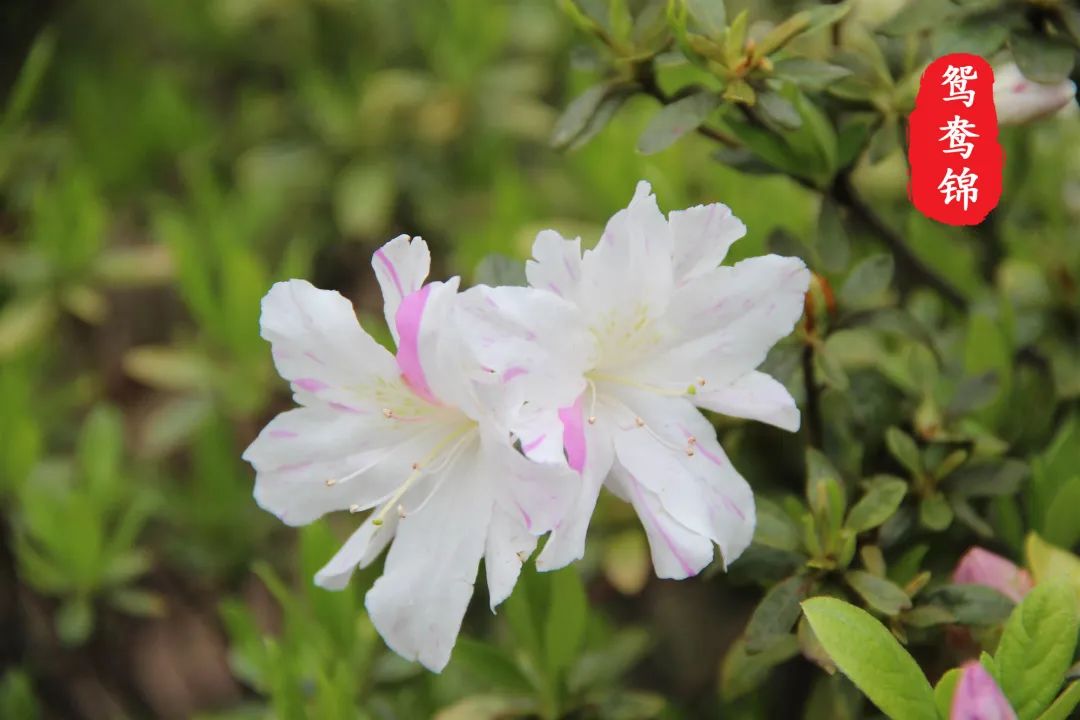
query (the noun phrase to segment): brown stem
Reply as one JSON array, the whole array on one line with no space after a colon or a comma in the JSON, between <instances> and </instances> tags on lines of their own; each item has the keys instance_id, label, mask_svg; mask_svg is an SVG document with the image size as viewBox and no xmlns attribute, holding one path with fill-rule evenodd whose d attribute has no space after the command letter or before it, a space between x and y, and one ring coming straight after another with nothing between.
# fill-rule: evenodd
<instances>
[{"instance_id":1,"label":"brown stem","mask_svg":"<svg viewBox=\"0 0 1080 720\"><path fill-rule=\"evenodd\" d=\"M901 235L885 223L867 203L860 198L853 188L848 174L840 172L833 186L833 193L838 202L849 208L853 216L867 227L889 248L901 269L913 277L922 284L937 291L954 307L961 310L967 307L967 298L953 284L940 275L912 250Z\"/></svg>"},{"instance_id":2,"label":"brown stem","mask_svg":"<svg viewBox=\"0 0 1080 720\"><path fill-rule=\"evenodd\" d=\"M822 444L823 432L820 410L819 393L814 367L814 348L813 343L808 341L803 348L802 357L802 367L806 401L805 405L807 438L808 445L815 448L820 448Z\"/></svg>"}]
</instances>

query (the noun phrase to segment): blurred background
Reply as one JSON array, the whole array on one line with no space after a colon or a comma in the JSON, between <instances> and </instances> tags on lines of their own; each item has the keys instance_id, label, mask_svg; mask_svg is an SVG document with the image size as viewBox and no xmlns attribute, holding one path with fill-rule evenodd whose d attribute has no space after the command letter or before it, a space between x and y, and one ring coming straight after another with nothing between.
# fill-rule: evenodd
<instances>
[{"instance_id":1,"label":"blurred background","mask_svg":"<svg viewBox=\"0 0 1080 720\"><path fill-rule=\"evenodd\" d=\"M258 330L259 300L274 281L300 276L354 299L365 328L384 332L370 253L399 232L423 236L432 245L435 278L458 273L469 283L515 278L537 231L548 226L594 243L607 216L626 204L638 179L650 179L665 210L722 200L751 228L732 258L762 253L777 237L811 241L818 228L819 196L785 177L745 175L715 160L708 140L690 137L659 154L644 157L633 149L657 102L637 96L588 145L568 153L550 148L551 129L566 103L594 80L598 65L556 3L537 0L427 2L366 0L9 0L0 7L0 677L0 718L167 718L487 718L514 714L490 689L523 682L508 637L530 619L550 639L581 624L584 641L565 652L579 690L633 688L600 698L588 717L708 717L716 710L719 658L743 626L759 593L732 576L678 584L654 580L642 534L627 507L604 501L581 572L584 592L552 616L543 605L490 614L480 585L455 659L442 677L424 673L388 652L363 615L362 597L378 568L359 574L343 594L315 589L310 578L348 533L355 519L334 517L297 532L257 508L251 498L253 474L239 454L268 419L291 403ZM1080 208L1076 120L1065 118L1025 130L1008 157L1021 172L1005 189L1028 198L1008 241L1028 254L1074 252L1063 242ZM801 440L766 427L725 426L725 444L752 485L800 472ZM982 288L979 239L901 215L913 246L966 292ZM859 177L864 193L903 208L904 158L897 152ZM864 3L866 13L886 14L899 3ZM805 681L795 678L787 686L805 694Z\"/></svg>"}]
</instances>

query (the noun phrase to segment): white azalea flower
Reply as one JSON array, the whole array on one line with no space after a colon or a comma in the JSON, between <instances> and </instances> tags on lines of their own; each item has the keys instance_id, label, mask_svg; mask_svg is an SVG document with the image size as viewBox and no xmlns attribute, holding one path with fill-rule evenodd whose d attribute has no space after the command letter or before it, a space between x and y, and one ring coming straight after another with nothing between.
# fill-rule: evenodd
<instances>
[{"instance_id":1,"label":"white azalea flower","mask_svg":"<svg viewBox=\"0 0 1080 720\"><path fill-rule=\"evenodd\" d=\"M994 69L994 99L999 125L1015 125L1022 124L1055 114L1067 106L1075 106L1076 86L1069 78L1053 84L1039 83L1024 77L1015 63L1010 63Z\"/></svg>"},{"instance_id":2,"label":"white azalea flower","mask_svg":"<svg viewBox=\"0 0 1080 720\"><path fill-rule=\"evenodd\" d=\"M724 205L716 204L673 212L665 220L647 183L641 181L629 206L611 218L596 248L581 255L580 239L566 240L551 230L539 234L526 270L529 283L574 303L592 336L584 372L588 389L563 411L559 428L535 426L521 445L533 457L543 459L564 448L571 466L582 474L583 492L568 516L554 532L536 562L541 569L556 568L582 556L586 531L601 484L633 505L647 532L654 566L660 578L684 578L700 572L714 557L713 543L718 545L726 565L738 557L751 541L756 517L752 492L718 444L713 427L695 406L734 416L763 421L794 432L801 420L793 399L780 383L756 369L772 345L789 333L801 314L810 273L800 259L770 255L719 268L730 246L745 233L745 227Z\"/></svg>"},{"instance_id":3,"label":"white azalea flower","mask_svg":"<svg viewBox=\"0 0 1080 720\"><path fill-rule=\"evenodd\" d=\"M526 459L511 444L510 432L521 417L533 423L579 396L585 383L581 376L551 375L553 334L563 334L574 309L547 294L527 288L476 288L458 295L458 278L425 284L430 262L427 244L401 235L376 252L372 262L384 296L385 315L398 349L395 357L360 328L349 300L299 279L276 284L262 301L261 327L281 375L290 381L299 408L283 412L270 422L243 455L257 469L255 496L259 504L290 525L304 525L331 511L373 511L316 577L317 584L333 590L345 587L355 567L368 565L392 542L383 573L366 596L366 607L376 628L393 650L438 672L447 663L472 592L479 561L484 557L492 608L508 596L539 535L553 528L578 490L579 478L564 464L546 466ZM493 347L494 328L505 337L505 343ZM487 365L481 366L474 351L483 351Z\"/></svg>"}]
</instances>

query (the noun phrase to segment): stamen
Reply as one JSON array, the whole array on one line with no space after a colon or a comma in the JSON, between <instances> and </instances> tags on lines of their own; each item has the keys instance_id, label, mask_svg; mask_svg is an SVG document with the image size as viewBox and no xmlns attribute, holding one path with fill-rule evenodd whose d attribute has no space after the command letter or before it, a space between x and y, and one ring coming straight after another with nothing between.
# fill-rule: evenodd
<instances>
[{"instance_id":1,"label":"stamen","mask_svg":"<svg viewBox=\"0 0 1080 720\"><path fill-rule=\"evenodd\" d=\"M699 376L696 380L697 385L701 387L703 387L706 385L706 381L704 377Z\"/></svg>"},{"instance_id":2,"label":"stamen","mask_svg":"<svg viewBox=\"0 0 1080 720\"><path fill-rule=\"evenodd\" d=\"M325 485L328 487L332 487L337 484L337 480L333 478L327 478L329 479L325 480Z\"/></svg>"},{"instance_id":3,"label":"stamen","mask_svg":"<svg viewBox=\"0 0 1080 720\"><path fill-rule=\"evenodd\" d=\"M472 425L466 425L460 430L446 437L434 447L427 457L411 464L412 471L384 505L372 519L372 525L381 526L387 513L396 506L399 510L399 514L402 513L400 501L407 492L424 473L424 470L429 462L437 458L447 446L456 441L460 443L464 436L472 429Z\"/></svg>"},{"instance_id":4,"label":"stamen","mask_svg":"<svg viewBox=\"0 0 1080 720\"><path fill-rule=\"evenodd\" d=\"M355 514L361 511L361 507L360 506L356 504L352 504L349 508L349 512L353 514Z\"/></svg>"},{"instance_id":5,"label":"stamen","mask_svg":"<svg viewBox=\"0 0 1080 720\"><path fill-rule=\"evenodd\" d=\"M591 379L587 379L587 383L590 390L590 398L589 413L587 421L590 425L595 424L597 419L595 413L597 397L597 392L595 384Z\"/></svg>"},{"instance_id":6,"label":"stamen","mask_svg":"<svg viewBox=\"0 0 1080 720\"><path fill-rule=\"evenodd\" d=\"M682 397L688 394L688 390L674 390L659 386L641 383L631 379L620 376L608 375L601 373L591 373L592 379L630 387L645 391L653 394L668 397ZM699 383L704 384L703 378L698 378Z\"/></svg>"},{"instance_id":7,"label":"stamen","mask_svg":"<svg viewBox=\"0 0 1080 720\"><path fill-rule=\"evenodd\" d=\"M394 413L392 409L388 408L383 408L382 411L383 416L388 419L392 419L394 417Z\"/></svg>"},{"instance_id":8,"label":"stamen","mask_svg":"<svg viewBox=\"0 0 1080 720\"><path fill-rule=\"evenodd\" d=\"M685 446L674 443L666 439L654 430L639 416L634 416L634 426L645 431L660 444L672 450L682 451L689 457L693 457L695 454L694 446L697 439L690 435Z\"/></svg>"}]
</instances>

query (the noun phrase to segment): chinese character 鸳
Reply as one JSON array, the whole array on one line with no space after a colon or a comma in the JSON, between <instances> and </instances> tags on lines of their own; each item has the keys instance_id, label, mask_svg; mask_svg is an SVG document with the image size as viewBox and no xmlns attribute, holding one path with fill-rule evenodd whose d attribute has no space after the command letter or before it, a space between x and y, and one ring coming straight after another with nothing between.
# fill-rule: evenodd
<instances>
[{"instance_id":1,"label":"chinese character \u9e33","mask_svg":"<svg viewBox=\"0 0 1080 720\"><path fill-rule=\"evenodd\" d=\"M971 107L974 101L974 90L967 89L967 81L977 79L978 75L972 66L968 65L958 67L949 64L943 74L943 80L941 84L949 86L949 94L943 99L947 101L960 100L967 108Z\"/></svg>"}]
</instances>

